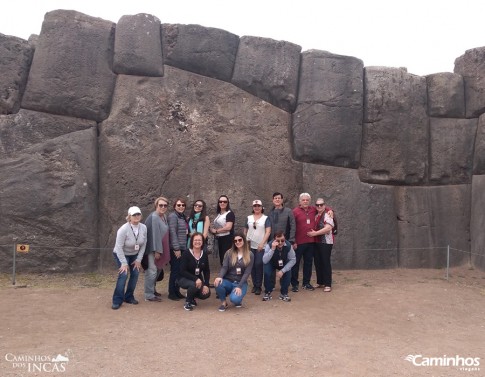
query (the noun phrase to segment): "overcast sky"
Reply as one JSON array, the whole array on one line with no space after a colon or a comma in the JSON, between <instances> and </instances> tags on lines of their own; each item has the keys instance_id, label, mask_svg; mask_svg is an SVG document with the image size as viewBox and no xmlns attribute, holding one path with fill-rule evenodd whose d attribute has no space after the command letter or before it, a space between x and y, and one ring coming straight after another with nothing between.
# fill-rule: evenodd
<instances>
[{"instance_id":1,"label":"overcast sky","mask_svg":"<svg viewBox=\"0 0 485 377\"><path fill-rule=\"evenodd\" d=\"M240 36L249 35L284 40L300 45L304 51L312 49L325 50L337 54L353 56L363 60L365 66L406 67L410 73L421 75L442 72L453 72L455 59L471 48L485 46L485 0L464 0L460 1L440 0L332 0L301 0L297 1L281 0L173 0L169 1L157 0L108 1L98 0L12 0L3 2L0 14L0 33L28 39L31 34L39 34L45 13L57 9L70 9L117 23L121 16L146 13L156 16L164 23L196 24L223 29Z\"/></svg>"}]
</instances>

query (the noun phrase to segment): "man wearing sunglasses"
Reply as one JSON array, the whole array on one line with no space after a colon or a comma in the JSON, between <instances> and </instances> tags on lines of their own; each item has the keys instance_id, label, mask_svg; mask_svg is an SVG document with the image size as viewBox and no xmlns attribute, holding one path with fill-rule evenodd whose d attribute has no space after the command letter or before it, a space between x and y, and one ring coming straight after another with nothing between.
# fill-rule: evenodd
<instances>
[{"instance_id":1,"label":"man wearing sunglasses","mask_svg":"<svg viewBox=\"0 0 485 377\"><path fill-rule=\"evenodd\" d=\"M288 290L291 279L291 271L296 262L296 256L291 243L285 240L285 236L282 231L276 232L273 240L266 244L263 257L264 269L264 277L265 293L263 297L263 301L268 301L272 299L271 293L275 287L274 281L270 278L275 271L276 278L279 279L281 287L280 292L279 299L285 302L291 301L291 299L288 295Z\"/></svg>"}]
</instances>

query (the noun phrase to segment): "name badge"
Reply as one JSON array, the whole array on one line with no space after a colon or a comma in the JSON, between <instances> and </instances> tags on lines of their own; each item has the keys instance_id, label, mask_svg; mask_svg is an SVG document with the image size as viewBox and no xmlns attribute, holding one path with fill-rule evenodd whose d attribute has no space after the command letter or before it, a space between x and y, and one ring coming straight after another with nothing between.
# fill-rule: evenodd
<instances>
[{"instance_id":1,"label":"name badge","mask_svg":"<svg viewBox=\"0 0 485 377\"><path fill-rule=\"evenodd\" d=\"M238 267L236 269L236 274L239 275L241 274L241 269L242 268Z\"/></svg>"},{"instance_id":2,"label":"name badge","mask_svg":"<svg viewBox=\"0 0 485 377\"><path fill-rule=\"evenodd\" d=\"M279 267L283 267L283 260L281 259L278 260L278 265Z\"/></svg>"},{"instance_id":3,"label":"name badge","mask_svg":"<svg viewBox=\"0 0 485 377\"><path fill-rule=\"evenodd\" d=\"M140 247L138 244L135 244L134 250L137 251L139 251Z\"/></svg>"},{"instance_id":4,"label":"name badge","mask_svg":"<svg viewBox=\"0 0 485 377\"><path fill-rule=\"evenodd\" d=\"M199 275L200 273L200 268L197 267L195 270L195 275Z\"/></svg>"},{"instance_id":5,"label":"name badge","mask_svg":"<svg viewBox=\"0 0 485 377\"><path fill-rule=\"evenodd\" d=\"M307 218L306 222L309 226L310 222L310 220L311 219Z\"/></svg>"}]
</instances>

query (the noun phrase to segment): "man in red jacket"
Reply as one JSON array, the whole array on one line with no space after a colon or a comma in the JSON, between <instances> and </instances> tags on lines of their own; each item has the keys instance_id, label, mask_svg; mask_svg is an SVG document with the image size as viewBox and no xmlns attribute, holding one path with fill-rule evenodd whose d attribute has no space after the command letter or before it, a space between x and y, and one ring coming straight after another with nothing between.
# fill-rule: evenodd
<instances>
[{"instance_id":1,"label":"man in red jacket","mask_svg":"<svg viewBox=\"0 0 485 377\"><path fill-rule=\"evenodd\" d=\"M303 257L303 281L302 288L308 290L314 290L314 287L310 283L312 272L315 243L315 238L307 235L308 232L315 228L315 219L317 212L315 207L310 206L311 200L310 194L306 193L301 193L299 197L299 206L293 209L296 225L295 243L293 245L296 255L296 263L292 269L291 283L293 292L298 292L299 280L298 280L300 261Z\"/></svg>"}]
</instances>

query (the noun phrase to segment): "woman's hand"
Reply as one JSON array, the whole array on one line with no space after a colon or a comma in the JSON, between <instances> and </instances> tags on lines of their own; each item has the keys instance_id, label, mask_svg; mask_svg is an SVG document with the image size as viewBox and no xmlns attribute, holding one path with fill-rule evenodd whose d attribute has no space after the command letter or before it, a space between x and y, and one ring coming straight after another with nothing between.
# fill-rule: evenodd
<instances>
[{"instance_id":1,"label":"woman's hand","mask_svg":"<svg viewBox=\"0 0 485 377\"><path fill-rule=\"evenodd\" d=\"M137 271L140 271L141 267L141 262L137 261L136 259L132 264Z\"/></svg>"},{"instance_id":2,"label":"woman's hand","mask_svg":"<svg viewBox=\"0 0 485 377\"><path fill-rule=\"evenodd\" d=\"M119 269L119 271L118 269L119 274L127 273L128 271L128 265L122 265Z\"/></svg>"},{"instance_id":3,"label":"woman's hand","mask_svg":"<svg viewBox=\"0 0 485 377\"><path fill-rule=\"evenodd\" d=\"M312 230L308 232L307 231L307 236L312 237L314 237L318 235L317 232L318 231Z\"/></svg>"},{"instance_id":4,"label":"woman's hand","mask_svg":"<svg viewBox=\"0 0 485 377\"><path fill-rule=\"evenodd\" d=\"M154 254L154 258L157 260L161 258L162 253L158 252L155 252Z\"/></svg>"},{"instance_id":5,"label":"woman's hand","mask_svg":"<svg viewBox=\"0 0 485 377\"><path fill-rule=\"evenodd\" d=\"M181 251L179 250L174 250L174 254L177 259L179 259L181 256Z\"/></svg>"},{"instance_id":6,"label":"woman's hand","mask_svg":"<svg viewBox=\"0 0 485 377\"><path fill-rule=\"evenodd\" d=\"M236 296L240 296L242 293L242 289L238 287L236 287L235 289L234 287L234 292Z\"/></svg>"},{"instance_id":7,"label":"woman's hand","mask_svg":"<svg viewBox=\"0 0 485 377\"><path fill-rule=\"evenodd\" d=\"M220 286L218 285L222 282L222 278L219 277L214 280L214 285L215 287Z\"/></svg>"}]
</instances>

